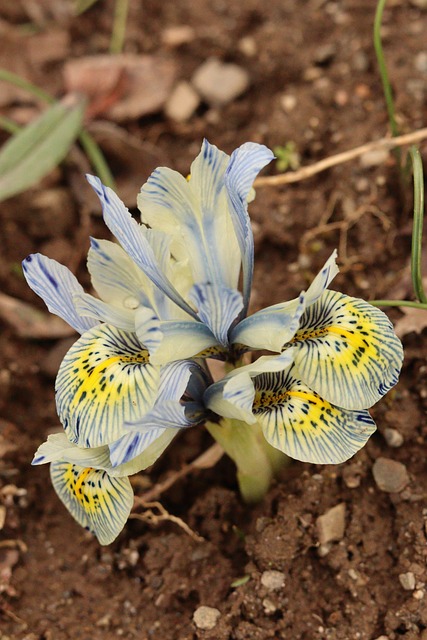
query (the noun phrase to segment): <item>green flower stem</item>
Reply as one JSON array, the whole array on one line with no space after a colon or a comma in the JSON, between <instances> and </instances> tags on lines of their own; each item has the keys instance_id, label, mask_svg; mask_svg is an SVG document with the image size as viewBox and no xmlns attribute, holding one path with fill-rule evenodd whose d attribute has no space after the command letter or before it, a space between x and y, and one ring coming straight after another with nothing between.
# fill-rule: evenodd
<instances>
[{"instance_id":1,"label":"green flower stem","mask_svg":"<svg viewBox=\"0 0 427 640\"><path fill-rule=\"evenodd\" d=\"M115 182L107 162L99 146L88 132L84 128L79 135L79 140L95 172L106 186L108 186L115 190L116 188ZM21 88L47 104L53 104L57 101L49 94L35 85L27 81L18 75L4 69L0 69L0 81L4 81Z\"/></svg>"},{"instance_id":2,"label":"green flower stem","mask_svg":"<svg viewBox=\"0 0 427 640\"><path fill-rule=\"evenodd\" d=\"M419 301L423 303L427 303L427 297L425 293L422 281L421 264L424 206L424 189L423 168L420 153L416 147L411 147L410 154L413 168L414 196L413 230L412 237L411 272L413 285L415 294Z\"/></svg>"},{"instance_id":3,"label":"green flower stem","mask_svg":"<svg viewBox=\"0 0 427 640\"><path fill-rule=\"evenodd\" d=\"M274 475L290 460L280 451L271 447L265 439L261 428L258 423L251 425L235 419L223 418L219 423L207 422L206 427L210 434L223 448L229 457L233 459L237 467L237 478L243 499L248 503L256 503L263 499L269 488Z\"/></svg>"}]
</instances>

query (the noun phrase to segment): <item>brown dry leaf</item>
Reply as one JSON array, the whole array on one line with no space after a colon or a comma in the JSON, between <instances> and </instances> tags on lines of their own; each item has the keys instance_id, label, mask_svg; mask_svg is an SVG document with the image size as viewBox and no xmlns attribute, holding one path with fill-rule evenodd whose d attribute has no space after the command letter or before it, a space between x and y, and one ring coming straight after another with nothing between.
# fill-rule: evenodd
<instances>
[{"instance_id":1,"label":"brown dry leaf","mask_svg":"<svg viewBox=\"0 0 427 640\"><path fill-rule=\"evenodd\" d=\"M16 549L10 549L6 548L0 550L0 593L4 592L9 593L13 595L10 591L9 583L12 576L12 569L17 563L19 559L19 551Z\"/></svg>"},{"instance_id":2,"label":"brown dry leaf","mask_svg":"<svg viewBox=\"0 0 427 640\"><path fill-rule=\"evenodd\" d=\"M412 332L419 333L427 326L427 310L410 307L402 307L401 310L403 315L395 324L395 332L400 338Z\"/></svg>"},{"instance_id":3,"label":"brown dry leaf","mask_svg":"<svg viewBox=\"0 0 427 640\"><path fill-rule=\"evenodd\" d=\"M176 65L172 60L156 56L129 54L120 54L115 56L109 55L90 56L68 61L64 67L64 81L67 91L76 91L84 94L89 98L90 102L87 112L89 117L101 114L116 121L124 121L138 118L144 115L154 113L162 108L171 91L176 75Z\"/></svg>"},{"instance_id":4,"label":"brown dry leaf","mask_svg":"<svg viewBox=\"0 0 427 640\"><path fill-rule=\"evenodd\" d=\"M63 338L75 334L74 329L67 324L60 318L41 311L29 304L5 294L0 293L0 318L11 326L17 335L24 338L41 339L54 339Z\"/></svg>"}]
</instances>

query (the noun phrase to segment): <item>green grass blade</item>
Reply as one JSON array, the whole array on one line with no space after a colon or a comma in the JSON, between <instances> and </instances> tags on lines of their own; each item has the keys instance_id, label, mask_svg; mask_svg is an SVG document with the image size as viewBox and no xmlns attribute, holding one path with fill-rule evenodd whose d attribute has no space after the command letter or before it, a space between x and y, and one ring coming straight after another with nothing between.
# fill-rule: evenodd
<instances>
[{"instance_id":1,"label":"green grass blade","mask_svg":"<svg viewBox=\"0 0 427 640\"><path fill-rule=\"evenodd\" d=\"M79 15L83 13L87 10L98 1L96 0L75 0L75 5L74 10L76 15Z\"/></svg>"},{"instance_id":2,"label":"green grass blade","mask_svg":"<svg viewBox=\"0 0 427 640\"><path fill-rule=\"evenodd\" d=\"M410 152L410 156L412 161L414 186L414 205L411 260L411 275L415 294L418 300L423 303L427 303L427 297L425 293L422 281L421 265L422 243L424 208L424 190L423 167L420 153L416 147L411 147Z\"/></svg>"},{"instance_id":3,"label":"green grass blade","mask_svg":"<svg viewBox=\"0 0 427 640\"><path fill-rule=\"evenodd\" d=\"M384 56L381 37L381 28L383 13L387 0L378 0L374 22L374 28L373 33L374 45L382 83L388 114L391 131L393 136L399 135L399 132L395 116L394 102L387 69Z\"/></svg>"},{"instance_id":4,"label":"green grass blade","mask_svg":"<svg viewBox=\"0 0 427 640\"><path fill-rule=\"evenodd\" d=\"M72 106L68 106L61 103L54 104L38 118L20 131L7 142L0 152L0 201L22 192L37 183L64 159L70 147L80 132L82 124L84 111L84 102L80 101Z\"/></svg>"}]
</instances>

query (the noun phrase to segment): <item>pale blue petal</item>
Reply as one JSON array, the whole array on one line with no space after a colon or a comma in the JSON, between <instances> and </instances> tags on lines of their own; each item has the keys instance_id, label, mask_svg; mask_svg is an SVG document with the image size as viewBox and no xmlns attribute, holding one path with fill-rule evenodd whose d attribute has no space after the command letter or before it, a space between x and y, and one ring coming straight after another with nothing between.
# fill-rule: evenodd
<instances>
[{"instance_id":1,"label":"pale blue petal","mask_svg":"<svg viewBox=\"0 0 427 640\"><path fill-rule=\"evenodd\" d=\"M265 146L250 142L244 144L232 153L224 178L229 201L230 211L242 258L243 266L243 285L244 315L247 311L252 283L254 256L253 234L247 210L248 197L254 181L260 170L268 164L274 157L273 153Z\"/></svg>"},{"instance_id":2,"label":"pale blue petal","mask_svg":"<svg viewBox=\"0 0 427 640\"><path fill-rule=\"evenodd\" d=\"M157 258L148 240L143 228L134 220L128 210L114 192L109 188L104 186L99 179L92 176L86 177L101 201L105 223L132 259L159 289L181 308L195 318L195 313L184 300L164 274L160 266Z\"/></svg>"},{"instance_id":3,"label":"pale blue petal","mask_svg":"<svg viewBox=\"0 0 427 640\"><path fill-rule=\"evenodd\" d=\"M305 296L302 292L298 298L286 303L277 304L262 310L246 318L233 328L230 335L230 342L247 346L253 349L266 349L271 351L280 352L285 344L293 337L299 326L300 319L306 307Z\"/></svg>"},{"instance_id":4,"label":"pale blue petal","mask_svg":"<svg viewBox=\"0 0 427 640\"><path fill-rule=\"evenodd\" d=\"M73 299L77 312L82 316L91 318L97 320L97 323L104 322L126 331L135 331L135 312L124 308L119 308L104 302L87 293L81 293L75 295Z\"/></svg>"},{"instance_id":5,"label":"pale blue petal","mask_svg":"<svg viewBox=\"0 0 427 640\"><path fill-rule=\"evenodd\" d=\"M301 379L311 388L331 403L346 409L365 409L370 407L382 397L397 382L403 359L403 349L390 321L384 313L363 300L350 297L338 292L328 290L313 304L306 310L301 319L300 327L289 344L295 349L295 363Z\"/></svg>"},{"instance_id":6,"label":"pale blue petal","mask_svg":"<svg viewBox=\"0 0 427 640\"><path fill-rule=\"evenodd\" d=\"M64 432L48 435L47 441L40 445L32 461L32 465L39 465L59 460L79 465L85 467L107 470L111 467L108 448L107 446L87 448L80 447L69 441Z\"/></svg>"},{"instance_id":7,"label":"pale blue petal","mask_svg":"<svg viewBox=\"0 0 427 640\"><path fill-rule=\"evenodd\" d=\"M254 414L262 426L264 435L269 443L289 456L300 461L321 464L337 464L346 461L364 446L370 436L375 430L375 424L367 411L351 411L337 407L324 400L315 392L298 379L298 372L294 367L287 371L263 374L254 378L255 396L253 407Z\"/></svg>"},{"instance_id":8,"label":"pale blue petal","mask_svg":"<svg viewBox=\"0 0 427 640\"><path fill-rule=\"evenodd\" d=\"M138 457L152 445L164 432L166 428L156 427L158 428L148 429L143 432L133 432L127 433L118 440L108 445L112 467L116 469L119 465L126 464Z\"/></svg>"},{"instance_id":9,"label":"pale blue petal","mask_svg":"<svg viewBox=\"0 0 427 640\"><path fill-rule=\"evenodd\" d=\"M335 249L334 251L321 270L317 275L306 292L305 296L306 300L306 305L307 307L316 302L329 285L330 283L338 273L339 269L336 263L337 253Z\"/></svg>"},{"instance_id":10,"label":"pale blue petal","mask_svg":"<svg viewBox=\"0 0 427 640\"><path fill-rule=\"evenodd\" d=\"M220 344L227 348L229 343L228 338L229 329L232 323L237 317L243 307L243 301L242 296L239 291L208 283L194 285L189 295L189 300L194 304L198 311L198 315L202 322L207 325Z\"/></svg>"},{"instance_id":11,"label":"pale blue petal","mask_svg":"<svg viewBox=\"0 0 427 640\"><path fill-rule=\"evenodd\" d=\"M150 364L148 352L140 343L135 334L128 333L109 325L100 325L86 333L73 345L66 355L60 367L56 382L56 398L58 414L68 437L71 441L83 447L96 447L111 443L123 435L124 422L137 420L153 406L157 394L159 382L159 368Z\"/></svg>"},{"instance_id":12,"label":"pale blue petal","mask_svg":"<svg viewBox=\"0 0 427 640\"><path fill-rule=\"evenodd\" d=\"M69 269L55 261L40 254L31 254L22 263L24 275L29 285L44 301L50 312L57 315L63 319L79 333L83 333L99 323L91 318L80 317L74 305L73 296L77 293L83 293L83 289Z\"/></svg>"},{"instance_id":13,"label":"pale blue petal","mask_svg":"<svg viewBox=\"0 0 427 640\"><path fill-rule=\"evenodd\" d=\"M121 532L127 520L133 505L133 490L127 477L119 478L110 477L106 471L83 467L66 462L58 461L52 463L50 469L53 486L58 496L78 523L94 534L102 545L110 544Z\"/></svg>"},{"instance_id":14,"label":"pale blue petal","mask_svg":"<svg viewBox=\"0 0 427 640\"><path fill-rule=\"evenodd\" d=\"M204 402L209 409L220 416L239 419L250 424L256 422L252 409L255 392L253 379L266 372L280 372L289 369L293 361L293 350L289 349L278 356L262 356L253 363L233 370L221 380L209 386L204 395Z\"/></svg>"},{"instance_id":15,"label":"pale blue petal","mask_svg":"<svg viewBox=\"0 0 427 640\"><path fill-rule=\"evenodd\" d=\"M223 351L223 347L220 347L217 340L207 326L201 322L189 321L164 321L159 325L163 335L162 343L150 357L151 364L161 365L178 360L186 359L201 354L207 357L215 355Z\"/></svg>"}]
</instances>

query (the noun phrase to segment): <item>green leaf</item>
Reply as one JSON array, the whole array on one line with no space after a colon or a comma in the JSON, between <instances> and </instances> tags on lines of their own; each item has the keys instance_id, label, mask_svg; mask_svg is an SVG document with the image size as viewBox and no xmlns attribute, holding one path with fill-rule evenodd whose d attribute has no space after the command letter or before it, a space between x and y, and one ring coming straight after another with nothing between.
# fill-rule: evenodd
<instances>
[{"instance_id":1,"label":"green leaf","mask_svg":"<svg viewBox=\"0 0 427 640\"><path fill-rule=\"evenodd\" d=\"M0 152L0 201L24 191L38 182L63 160L81 129L84 112L84 102L80 101L71 105L57 102L34 121L22 129L5 144Z\"/></svg>"},{"instance_id":2,"label":"green leaf","mask_svg":"<svg viewBox=\"0 0 427 640\"><path fill-rule=\"evenodd\" d=\"M232 582L230 586L233 588L236 588L244 585L249 582L250 578L250 575L245 575L239 578L238 578Z\"/></svg>"},{"instance_id":3,"label":"green leaf","mask_svg":"<svg viewBox=\"0 0 427 640\"><path fill-rule=\"evenodd\" d=\"M96 0L75 0L75 11L76 15L79 15L83 13L87 10L98 1Z\"/></svg>"}]
</instances>

